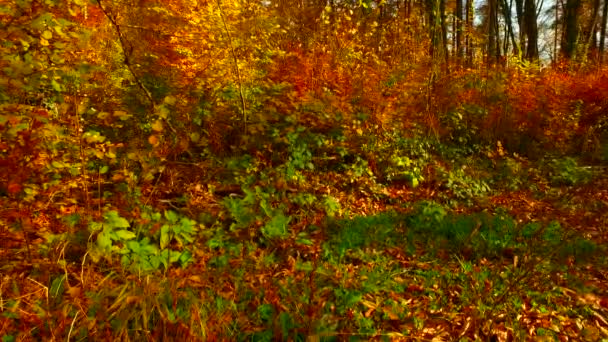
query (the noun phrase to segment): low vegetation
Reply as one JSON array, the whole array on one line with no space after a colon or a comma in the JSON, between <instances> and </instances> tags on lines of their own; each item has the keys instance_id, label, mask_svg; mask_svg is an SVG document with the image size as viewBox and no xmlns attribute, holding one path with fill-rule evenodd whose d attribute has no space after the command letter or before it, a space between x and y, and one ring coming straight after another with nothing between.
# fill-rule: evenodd
<instances>
[{"instance_id":1,"label":"low vegetation","mask_svg":"<svg viewBox=\"0 0 608 342\"><path fill-rule=\"evenodd\" d=\"M453 71L443 70L421 41L397 63L372 47L375 35L349 33L350 18L341 22L323 11L324 25L337 24L341 46L328 46L320 36L293 38L289 26L280 26L274 10L256 2L201 5L206 11L176 0L143 9L138 15L159 27L142 29L125 4L101 1L68 3L16 1L14 5L0 5L0 18L9 18L0 48L0 277L0 335L3 341L202 341L233 340L340 341L344 340L419 341L608 341L608 166L607 70L598 64L568 61L540 69L540 63L514 57L511 65L468 67L452 62ZM361 18L351 20L363 22L380 9L360 4ZM219 45L214 51L207 42L189 40L192 32ZM164 34L184 40L159 40Z\"/></svg>"}]
</instances>

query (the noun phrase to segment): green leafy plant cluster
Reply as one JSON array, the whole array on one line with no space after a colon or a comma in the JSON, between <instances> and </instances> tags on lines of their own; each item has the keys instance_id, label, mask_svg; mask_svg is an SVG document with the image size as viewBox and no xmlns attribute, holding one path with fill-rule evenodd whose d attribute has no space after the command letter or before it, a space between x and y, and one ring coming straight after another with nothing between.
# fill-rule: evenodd
<instances>
[{"instance_id":1,"label":"green leafy plant cluster","mask_svg":"<svg viewBox=\"0 0 608 342\"><path fill-rule=\"evenodd\" d=\"M336 252L340 258L345 256L347 252L362 248L370 247L375 243L379 243L388 245L395 237L395 232L400 225L399 214L389 212L371 216L361 216L350 219L337 220L330 225L331 229L332 239L330 239L326 253L330 255Z\"/></svg>"},{"instance_id":2,"label":"green leafy plant cluster","mask_svg":"<svg viewBox=\"0 0 608 342\"><path fill-rule=\"evenodd\" d=\"M359 155L355 155L352 163L344 164L344 176L349 184L360 182L358 183L375 182L375 176L369 164L368 160Z\"/></svg>"},{"instance_id":3,"label":"green leafy plant cluster","mask_svg":"<svg viewBox=\"0 0 608 342\"><path fill-rule=\"evenodd\" d=\"M551 159L548 163L547 168L549 179L553 185L575 185L588 182L591 178L591 172L584 168L579 166L576 160L571 157L565 157L563 158L557 158Z\"/></svg>"},{"instance_id":4,"label":"green leafy plant cluster","mask_svg":"<svg viewBox=\"0 0 608 342\"><path fill-rule=\"evenodd\" d=\"M491 191L490 186L486 180L471 176L466 172L466 168L464 165L463 167L448 171L442 168L438 168L438 177L443 187L450 191L453 198L459 201L464 201L468 203L477 198L485 196Z\"/></svg>"},{"instance_id":5,"label":"green leafy plant cluster","mask_svg":"<svg viewBox=\"0 0 608 342\"><path fill-rule=\"evenodd\" d=\"M473 151L471 148L475 145L481 142L480 126L487 114L487 110L479 105L473 104L463 104L457 109L449 111L441 117L442 124L449 130L449 134L446 137L446 142L458 146L466 152L469 153Z\"/></svg>"},{"instance_id":6,"label":"green leafy plant cluster","mask_svg":"<svg viewBox=\"0 0 608 342\"><path fill-rule=\"evenodd\" d=\"M428 201L417 204L414 209L407 217L408 227L412 230L413 238L417 239L421 236L428 236L428 243L432 245L431 251L447 250L481 257L500 254L504 248L512 247L515 223L512 219L502 215L477 214L469 215L452 215L440 204Z\"/></svg>"},{"instance_id":7,"label":"green leafy plant cluster","mask_svg":"<svg viewBox=\"0 0 608 342\"><path fill-rule=\"evenodd\" d=\"M493 179L495 183L499 183L508 189L513 190L517 190L525 186L529 174L528 170L524 169L524 165L519 158L510 156L504 156L499 162L498 160L496 167L498 171Z\"/></svg>"},{"instance_id":8,"label":"green leafy plant cluster","mask_svg":"<svg viewBox=\"0 0 608 342\"><path fill-rule=\"evenodd\" d=\"M192 246L197 230L197 223L168 209L163 215L156 212L142 214L143 223L132 228L132 224L125 218L119 215L118 211L109 211L105 213L103 222L90 222L89 227L91 234L95 236L95 243L90 245L89 254L96 262L103 258L110 261L116 256L120 256L120 261L124 268L146 272L165 269L176 263L183 267L193 261Z\"/></svg>"},{"instance_id":9,"label":"green leafy plant cluster","mask_svg":"<svg viewBox=\"0 0 608 342\"><path fill-rule=\"evenodd\" d=\"M302 135L305 131L305 127L299 127L293 132L288 132L286 136L288 147L289 156L286 164L287 166L287 174L288 178L295 177L295 170L314 170L312 152L306 140L311 140L309 139L302 139Z\"/></svg>"},{"instance_id":10,"label":"green leafy plant cluster","mask_svg":"<svg viewBox=\"0 0 608 342\"><path fill-rule=\"evenodd\" d=\"M470 258L475 258L489 257L494 258L517 253L528 253L532 251L542 254L549 259L563 260L568 257L575 257L579 260L588 260L600 247L588 239L572 239L559 223L555 221L545 225L535 222L520 225L509 215L499 212L493 214L487 213L479 213L463 215L451 214L440 204L430 201L424 201L415 205L413 211L407 215L405 219L409 230L408 239L416 241L422 238L427 239L432 251L448 250Z\"/></svg>"},{"instance_id":11,"label":"green leafy plant cluster","mask_svg":"<svg viewBox=\"0 0 608 342\"><path fill-rule=\"evenodd\" d=\"M420 137L404 137L400 132L394 131L382 134L384 135L377 138L371 137L369 142L365 146L366 152L375 157L378 168L379 179L387 183L396 182L405 182L410 186L414 188L426 180L423 174L425 169L433 161L434 143L428 139Z\"/></svg>"},{"instance_id":12,"label":"green leafy plant cluster","mask_svg":"<svg viewBox=\"0 0 608 342\"><path fill-rule=\"evenodd\" d=\"M422 174L423 172L421 168L416 162L409 158L405 156L394 156L389 160L389 164L385 170L385 176L388 181L395 181L404 180L408 182L410 186L414 188L418 186L424 179Z\"/></svg>"},{"instance_id":13,"label":"green leafy plant cluster","mask_svg":"<svg viewBox=\"0 0 608 342\"><path fill-rule=\"evenodd\" d=\"M286 208L282 205L276 205L275 203L278 198L278 194L273 190L264 189L256 185L253 189L243 188L244 195L242 198L238 197L226 197L222 202L233 221L230 225L230 231L237 231L244 230L249 232L250 237L256 237L268 240L288 238L291 234L289 227L291 217L286 214Z\"/></svg>"}]
</instances>

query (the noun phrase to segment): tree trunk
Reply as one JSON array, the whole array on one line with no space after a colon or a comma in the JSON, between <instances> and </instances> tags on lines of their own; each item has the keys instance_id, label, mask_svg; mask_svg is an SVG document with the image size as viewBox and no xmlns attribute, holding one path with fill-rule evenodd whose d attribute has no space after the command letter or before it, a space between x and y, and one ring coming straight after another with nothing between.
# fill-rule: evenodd
<instances>
[{"instance_id":1,"label":"tree trunk","mask_svg":"<svg viewBox=\"0 0 608 342\"><path fill-rule=\"evenodd\" d=\"M488 11L487 15L488 35L488 52L487 61L488 65L492 65L498 62L500 55L498 33L498 21L497 0L488 0Z\"/></svg>"},{"instance_id":2,"label":"tree trunk","mask_svg":"<svg viewBox=\"0 0 608 342\"><path fill-rule=\"evenodd\" d=\"M440 25L441 30L442 56L442 62L445 70L447 73L449 56L447 36L447 25L446 4L446 0L439 0L440 20L441 18Z\"/></svg>"},{"instance_id":3,"label":"tree trunk","mask_svg":"<svg viewBox=\"0 0 608 342\"><path fill-rule=\"evenodd\" d=\"M445 0L432 0L427 2L427 13L429 21L429 32L431 43L429 47L429 53L433 60L441 63L445 63L447 56L447 30L445 20Z\"/></svg>"},{"instance_id":4,"label":"tree trunk","mask_svg":"<svg viewBox=\"0 0 608 342\"><path fill-rule=\"evenodd\" d=\"M600 64L602 64L604 60L604 52L606 35L606 31L608 19L608 0L605 0L603 4L603 8L602 21L600 31L599 53L600 55Z\"/></svg>"},{"instance_id":5,"label":"tree trunk","mask_svg":"<svg viewBox=\"0 0 608 342\"><path fill-rule=\"evenodd\" d=\"M460 60L464 57L463 34L463 27L464 22L463 11L463 0L456 0L455 27L454 26L455 36L455 47L456 55Z\"/></svg>"},{"instance_id":6,"label":"tree trunk","mask_svg":"<svg viewBox=\"0 0 608 342\"><path fill-rule=\"evenodd\" d=\"M525 33L526 31L524 17L524 0L515 0L516 9L516 13L519 30L519 43L520 51L517 51L521 53L522 53L525 46Z\"/></svg>"},{"instance_id":7,"label":"tree trunk","mask_svg":"<svg viewBox=\"0 0 608 342\"><path fill-rule=\"evenodd\" d=\"M537 10L535 0L525 0L525 8L524 19L526 32L525 33L527 39L526 54L526 58L532 61L537 60L539 56L538 49L538 37L537 14Z\"/></svg>"},{"instance_id":8,"label":"tree trunk","mask_svg":"<svg viewBox=\"0 0 608 342\"><path fill-rule=\"evenodd\" d=\"M559 13L559 6L562 2L561 0L559 1L555 0L555 21L554 40L554 44L552 57L552 61L553 63L557 63L558 59L558 52L557 48L558 42L558 33Z\"/></svg>"},{"instance_id":9,"label":"tree trunk","mask_svg":"<svg viewBox=\"0 0 608 342\"><path fill-rule=\"evenodd\" d=\"M565 58L569 59L574 58L576 54L578 38L579 34L578 19L578 13L580 9L581 5L581 0L567 0L564 11L564 36L562 40L561 49L562 54Z\"/></svg>"},{"instance_id":10,"label":"tree trunk","mask_svg":"<svg viewBox=\"0 0 608 342\"><path fill-rule=\"evenodd\" d=\"M598 48L597 35L597 29L599 20L599 16L600 0L594 0L593 5L593 14L587 30L587 39L585 48L588 55L592 58L596 53Z\"/></svg>"},{"instance_id":11,"label":"tree trunk","mask_svg":"<svg viewBox=\"0 0 608 342\"><path fill-rule=\"evenodd\" d=\"M512 9L513 0L509 1L505 0L502 0L501 6L502 12L503 17L505 21L505 40L503 50L505 54L508 53L509 45L509 39L510 39L514 52L519 55L520 48L515 38L511 13Z\"/></svg>"},{"instance_id":12,"label":"tree trunk","mask_svg":"<svg viewBox=\"0 0 608 342\"><path fill-rule=\"evenodd\" d=\"M466 0L466 46L467 64L470 68L473 64L474 50L473 38L472 35L473 30L474 10L474 0Z\"/></svg>"}]
</instances>

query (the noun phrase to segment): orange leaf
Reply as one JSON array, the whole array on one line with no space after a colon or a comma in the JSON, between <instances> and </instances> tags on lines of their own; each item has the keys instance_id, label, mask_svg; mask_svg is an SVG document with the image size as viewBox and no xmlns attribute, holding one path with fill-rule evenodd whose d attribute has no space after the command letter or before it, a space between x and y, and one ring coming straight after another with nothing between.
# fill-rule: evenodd
<instances>
[{"instance_id":1,"label":"orange leaf","mask_svg":"<svg viewBox=\"0 0 608 342\"><path fill-rule=\"evenodd\" d=\"M158 136L156 135L150 135L148 139L148 142L153 146L158 146L159 142Z\"/></svg>"},{"instance_id":2,"label":"orange leaf","mask_svg":"<svg viewBox=\"0 0 608 342\"><path fill-rule=\"evenodd\" d=\"M14 183L10 183L7 188L9 194L13 195L18 193L22 190L22 186L20 184Z\"/></svg>"}]
</instances>

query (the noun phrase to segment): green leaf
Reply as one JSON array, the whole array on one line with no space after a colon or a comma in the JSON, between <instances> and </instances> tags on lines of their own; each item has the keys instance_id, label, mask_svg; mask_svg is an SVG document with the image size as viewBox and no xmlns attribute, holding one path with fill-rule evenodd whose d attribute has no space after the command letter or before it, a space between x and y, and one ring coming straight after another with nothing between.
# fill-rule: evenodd
<instances>
[{"instance_id":1,"label":"green leaf","mask_svg":"<svg viewBox=\"0 0 608 342\"><path fill-rule=\"evenodd\" d=\"M113 228L126 228L130 227L130 225L128 221L124 218L119 215L118 212L113 210L108 212L104 215L105 220L106 220L105 224Z\"/></svg>"},{"instance_id":2,"label":"green leaf","mask_svg":"<svg viewBox=\"0 0 608 342\"><path fill-rule=\"evenodd\" d=\"M144 244L142 243L141 253L140 254L150 255L154 255L158 254L159 250L155 245L149 244Z\"/></svg>"},{"instance_id":3,"label":"green leaf","mask_svg":"<svg viewBox=\"0 0 608 342\"><path fill-rule=\"evenodd\" d=\"M182 266L184 266L188 264L193 261L193 254L188 251L185 251L181 253L180 252L179 261Z\"/></svg>"},{"instance_id":4,"label":"green leaf","mask_svg":"<svg viewBox=\"0 0 608 342\"><path fill-rule=\"evenodd\" d=\"M51 85L53 89L54 90L58 92L60 92L62 91L62 87L56 80L52 80L51 83Z\"/></svg>"},{"instance_id":5,"label":"green leaf","mask_svg":"<svg viewBox=\"0 0 608 342\"><path fill-rule=\"evenodd\" d=\"M126 244L126 245L133 253L137 254L141 254L141 249L140 245L138 241L128 241Z\"/></svg>"},{"instance_id":6,"label":"green leaf","mask_svg":"<svg viewBox=\"0 0 608 342\"><path fill-rule=\"evenodd\" d=\"M41 30L45 28L45 27L53 21L53 17L51 13L44 13L30 23L30 26L35 29Z\"/></svg>"},{"instance_id":7,"label":"green leaf","mask_svg":"<svg viewBox=\"0 0 608 342\"><path fill-rule=\"evenodd\" d=\"M169 265L168 257L169 259L169 250L165 249L160 254L158 259L159 261L165 267L163 268L167 269Z\"/></svg>"},{"instance_id":8,"label":"green leaf","mask_svg":"<svg viewBox=\"0 0 608 342\"><path fill-rule=\"evenodd\" d=\"M11 335L3 335L2 338L2 342L12 342L16 341L16 340L15 336Z\"/></svg>"},{"instance_id":9,"label":"green leaf","mask_svg":"<svg viewBox=\"0 0 608 342\"><path fill-rule=\"evenodd\" d=\"M179 218L178 214L171 210L167 210L166 212L165 210L165 217L169 222L173 223L177 223Z\"/></svg>"},{"instance_id":10,"label":"green leaf","mask_svg":"<svg viewBox=\"0 0 608 342\"><path fill-rule=\"evenodd\" d=\"M179 261L180 257L182 253L177 251L170 250L169 253L169 261L172 263Z\"/></svg>"},{"instance_id":11,"label":"green leaf","mask_svg":"<svg viewBox=\"0 0 608 342\"><path fill-rule=\"evenodd\" d=\"M161 249L165 249L168 245L170 242L170 233L171 229L169 225L163 225L160 230L160 247Z\"/></svg>"},{"instance_id":12,"label":"green leaf","mask_svg":"<svg viewBox=\"0 0 608 342\"><path fill-rule=\"evenodd\" d=\"M184 217L180 220L181 232L184 233L192 233L195 231L195 227L197 223L196 221Z\"/></svg>"},{"instance_id":13,"label":"green leaf","mask_svg":"<svg viewBox=\"0 0 608 342\"><path fill-rule=\"evenodd\" d=\"M296 238L296 243L299 244L306 245L310 246L313 245L313 241L311 239L305 238L298 238L297 240Z\"/></svg>"},{"instance_id":14,"label":"green leaf","mask_svg":"<svg viewBox=\"0 0 608 342\"><path fill-rule=\"evenodd\" d=\"M416 188L419 184L419 180L416 178L412 178L411 182L411 186L414 188Z\"/></svg>"},{"instance_id":15,"label":"green leaf","mask_svg":"<svg viewBox=\"0 0 608 342\"><path fill-rule=\"evenodd\" d=\"M153 269L159 269L160 267L161 261L161 257L157 256L152 256L154 257L150 257L149 262L148 270Z\"/></svg>"},{"instance_id":16,"label":"green leaf","mask_svg":"<svg viewBox=\"0 0 608 342\"><path fill-rule=\"evenodd\" d=\"M63 294L65 287L65 275L62 275L58 277L53 279L49 290L49 294L54 298L58 298L59 296Z\"/></svg>"},{"instance_id":17,"label":"green leaf","mask_svg":"<svg viewBox=\"0 0 608 342\"><path fill-rule=\"evenodd\" d=\"M103 229L103 223L99 222L91 222L89 225L89 230L93 232Z\"/></svg>"},{"instance_id":18,"label":"green leaf","mask_svg":"<svg viewBox=\"0 0 608 342\"><path fill-rule=\"evenodd\" d=\"M323 203L324 205L326 214L330 217L334 217L336 213L338 213L339 212L341 207L340 204L337 199L331 196L325 196Z\"/></svg>"},{"instance_id":19,"label":"green leaf","mask_svg":"<svg viewBox=\"0 0 608 342\"><path fill-rule=\"evenodd\" d=\"M97 240L97 244L103 251L107 251L112 245L112 241L109 233L103 231L98 235Z\"/></svg>"},{"instance_id":20,"label":"green leaf","mask_svg":"<svg viewBox=\"0 0 608 342\"><path fill-rule=\"evenodd\" d=\"M287 216L282 213L279 213L271 218L271 220L262 227L262 233L268 238L283 238L288 235L287 228L290 221L291 217Z\"/></svg>"},{"instance_id":21,"label":"green leaf","mask_svg":"<svg viewBox=\"0 0 608 342\"><path fill-rule=\"evenodd\" d=\"M310 272L314 270L314 266L310 261L304 262L299 261L299 262L296 263L295 268L296 270L301 271Z\"/></svg>"},{"instance_id":22,"label":"green leaf","mask_svg":"<svg viewBox=\"0 0 608 342\"><path fill-rule=\"evenodd\" d=\"M116 230L115 233L118 239L123 240L130 240L135 238L136 237L135 233L132 232L127 230Z\"/></svg>"},{"instance_id":23,"label":"green leaf","mask_svg":"<svg viewBox=\"0 0 608 342\"><path fill-rule=\"evenodd\" d=\"M270 304L262 304L257 308L258 314L261 320L263 321L267 321L271 320L274 315L274 307Z\"/></svg>"},{"instance_id":24,"label":"green leaf","mask_svg":"<svg viewBox=\"0 0 608 342\"><path fill-rule=\"evenodd\" d=\"M261 199L259 205L262 210L268 217L272 217L273 215L273 208L266 202L268 201Z\"/></svg>"}]
</instances>

